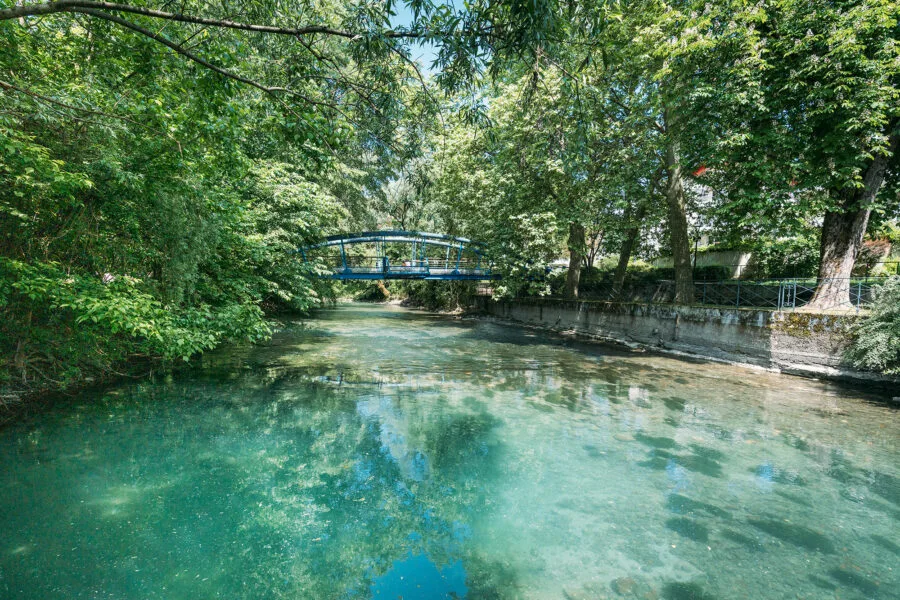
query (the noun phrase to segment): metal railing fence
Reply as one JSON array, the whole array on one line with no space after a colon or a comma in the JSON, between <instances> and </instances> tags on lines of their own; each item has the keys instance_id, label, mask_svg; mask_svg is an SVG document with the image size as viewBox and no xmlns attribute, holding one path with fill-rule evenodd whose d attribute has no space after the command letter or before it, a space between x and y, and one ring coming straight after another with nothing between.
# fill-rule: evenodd
<instances>
[{"instance_id":1,"label":"metal railing fence","mask_svg":"<svg viewBox=\"0 0 900 600\"><path fill-rule=\"evenodd\" d=\"M818 281L814 278L794 279L699 281L694 282L694 299L690 304L735 308L753 308L791 311L804 308L809 304L820 285L826 294L819 299L816 308L822 310L860 311L873 301L878 288L888 278L844 278L826 279ZM578 300L589 301L670 304L674 302L675 292L675 282L671 280L661 280L655 282L629 286L617 290L611 285L595 288L579 296ZM563 299L558 297L529 296L532 298Z\"/></svg>"},{"instance_id":2,"label":"metal railing fence","mask_svg":"<svg viewBox=\"0 0 900 600\"><path fill-rule=\"evenodd\" d=\"M793 310L807 306L814 297L817 289L821 286L825 293L817 304L817 308L828 310L845 310L850 309L858 311L873 301L875 290L885 279L828 279L820 281L813 279L784 279L778 280L695 282L695 300L698 304L755 308L772 308L776 310Z\"/></svg>"}]
</instances>

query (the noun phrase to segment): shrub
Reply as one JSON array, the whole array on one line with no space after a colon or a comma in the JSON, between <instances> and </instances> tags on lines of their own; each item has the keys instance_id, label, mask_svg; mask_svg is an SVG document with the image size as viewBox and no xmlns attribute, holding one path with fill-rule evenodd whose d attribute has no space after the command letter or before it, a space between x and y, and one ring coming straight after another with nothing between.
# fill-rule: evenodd
<instances>
[{"instance_id":1,"label":"shrub","mask_svg":"<svg viewBox=\"0 0 900 600\"><path fill-rule=\"evenodd\" d=\"M381 302L385 302L389 300L391 296L390 292L382 281L375 281L368 284L354 296L355 300L363 302L373 302L377 303Z\"/></svg>"},{"instance_id":2,"label":"shrub","mask_svg":"<svg viewBox=\"0 0 900 600\"><path fill-rule=\"evenodd\" d=\"M456 310L472 304L478 282L466 281L399 281L399 295L405 296L404 305L424 307L429 310Z\"/></svg>"},{"instance_id":3,"label":"shrub","mask_svg":"<svg viewBox=\"0 0 900 600\"><path fill-rule=\"evenodd\" d=\"M753 249L753 260L744 274L745 278L782 278L815 276L818 270L819 258L819 240L818 235L804 235L793 238L785 239L762 239Z\"/></svg>"},{"instance_id":4,"label":"shrub","mask_svg":"<svg viewBox=\"0 0 900 600\"><path fill-rule=\"evenodd\" d=\"M102 278L66 270L56 262L30 263L0 257L0 381L15 381L23 390L36 382L62 388L89 376L103 376L124 360L136 357L166 360L187 359L227 340L258 341L267 338L271 331L261 310L250 301L232 301L218 304L166 305L154 296L143 281L125 275Z\"/></svg>"},{"instance_id":5,"label":"shrub","mask_svg":"<svg viewBox=\"0 0 900 600\"><path fill-rule=\"evenodd\" d=\"M853 342L848 354L851 361L857 367L889 374L900 374L900 276L895 276L888 279L879 289L871 309L871 314L856 326L853 333Z\"/></svg>"},{"instance_id":6,"label":"shrub","mask_svg":"<svg viewBox=\"0 0 900 600\"><path fill-rule=\"evenodd\" d=\"M695 268L693 272L694 279L700 281L718 281L731 279L734 271L734 268L730 266L716 265L709 265Z\"/></svg>"}]
</instances>

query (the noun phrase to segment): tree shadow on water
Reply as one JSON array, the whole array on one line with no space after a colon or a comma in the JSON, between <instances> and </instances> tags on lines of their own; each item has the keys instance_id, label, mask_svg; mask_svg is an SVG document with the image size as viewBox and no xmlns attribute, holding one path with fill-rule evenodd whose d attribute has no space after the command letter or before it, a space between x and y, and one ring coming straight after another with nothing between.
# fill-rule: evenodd
<instances>
[{"instance_id":1,"label":"tree shadow on water","mask_svg":"<svg viewBox=\"0 0 900 600\"><path fill-rule=\"evenodd\" d=\"M677 412L682 412L688 402L684 399L676 397L670 397L663 400L665 407L670 410Z\"/></svg>"},{"instance_id":2,"label":"tree shadow on water","mask_svg":"<svg viewBox=\"0 0 900 600\"><path fill-rule=\"evenodd\" d=\"M829 576L836 581L845 586L853 587L864 594L868 598L878 598L880 589L878 584L861 574L841 568L835 568L828 571Z\"/></svg>"},{"instance_id":3,"label":"tree shadow on water","mask_svg":"<svg viewBox=\"0 0 900 600\"><path fill-rule=\"evenodd\" d=\"M822 534L806 527L772 519L762 519L750 518L747 522L754 527L774 537L804 549L821 552L827 554L835 554L835 548L831 540Z\"/></svg>"},{"instance_id":4,"label":"tree shadow on water","mask_svg":"<svg viewBox=\"0 0 900 600\"><path fill-rule=\"evenodd\" d=\"M662 456L652 456L646 460L637 463L638 466L658 471L664 471L669 464L670 459Z\"/></svg>"},{"instance_id":5,"label":"tree shadow on water","mask_svg":"<svg viewBox=\"0 0 900 600\"><path fill-rule=\"evenodd\" d=\"M833 591L837 590L838 586L832 582L829 581L821 577L814 575L809 575L808 578L813 584L822 589L833 592Z\"/></svg>"},{"instance_id":6,"label":"tree shadow on water","mask_svg":"<svg viewBox=\"0 0 900 600\"><path fill-rule=\"evenodd\" d=\"M742 545L749 551L760 552L764 550L763 546L757 539L746 536L736 531L726 529L721 531L721 535L727 539Z\"/></svg>"},{"instance_id":7,"label":"tree shadow on water","mask_svg":"<svg viewBox=\"0 0 900 600\"><path fill-rule=\"evenodd\" d=\"M704 453L695 453L678 458L678 462L687 469L691 471L715 478L723 478L723 472L721 464L714 458Z\"/></svg>"},{"instance_id":8,"label":"tree shadow on water","mask_svg":"<svg viewBox=\"0 0 900 600\"><path fill-rule=\"evenodd\" d=\"M900 556L900 546L893 542L889 539L883 536L876 534L874 534L870 537L878 544L891 552L895 555Z\"/></svg>"},{"instance_id":9,"label":"tree shadow on water","mask_svg":"<svg viewBox=\"0 0 900 600\"><path fill-rule=\"evenodd\" d=\"M667 528L675 532L684 537L697 542L707 543L709 536L709 531L707 527L692 519L686 518L672 518L667 520L665 524Z\"/></svg>"},{"instance_id":10,"label":"tree shadow on water","mask_svg":"<svg viewBox=\"0 0 900 600\"><path fill-rule=\"evenodd\" d=\"M776 490L775 494L792 502L806 507L813 508L813 503L801 496L778 490Z\"/></svg>"},{"instance_id":11,"label":"tree shadow on water","mask_svg":"<svg viewBox=\"0 0 900 600\"><path fill-rule=\"evenodd\" d=\"M692 499L682 495L673 493L668 496L666 504L668 510L678 514L689 515L702 511L714 516L724 519L732 519L731 513L712 504Z\"/></svg>"},{"instance_id":12,"label":"tree shadow on water","mask_svg":"<svg viewBox=\"0 0 900 600\"><path fill-rule=\"evenodd\" d=\"M723 452L704 446L697 444L690 444L691 451L696 455L709 460L718 461L722 460L726 457Z\"/></svg>"},{"instance_id":13,"label":"tree shadow on water","mask_svg":"<svg viewBox=\"0 0 900 600\"><path fill-rule=\"evenodd\" d=\"M699 584L687 582L674 582L663 585L661 596L663 600L716 600L715 597L705 592Z\"/></svg>"},{"instance_id":14,"label":"tree shadow on water","mask_svg":"<svg viewBox=\"0 0 900 600\"><path fill-rule=\"evenodd\" d=\"M900 479L891 475L877 471L872 471L868 478L869 488L876 494L895 505L900 506Z\"/></svg>"},{"instance_id":15,"label":"tree shadow on water","mask_svg":"<svg viewBox=\"0 0 900 600\"><path fill-rule=\"evenodd\" d=\"M670 438L649 436L642 433L639 433L634 436L636 440L645 445L658 449L674 449L679 447L675 440Z\"/></svg>"}]
</instances>

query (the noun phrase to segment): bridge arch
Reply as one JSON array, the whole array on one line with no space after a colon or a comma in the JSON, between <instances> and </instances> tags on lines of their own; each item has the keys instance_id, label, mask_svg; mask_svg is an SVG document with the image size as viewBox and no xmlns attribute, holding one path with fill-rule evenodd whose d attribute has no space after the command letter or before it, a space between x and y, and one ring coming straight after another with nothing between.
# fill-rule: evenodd
<instances>
[{"instance_id":1,"label":"bridge arch","mask_svg":"<svg viewBox=\"0 0 900 600\"><path fill-rule=\"evenodd\" d=\"M323 276L341 280L422 279L427 280L488 280L497 278L492 272L492 264L486 259L484 244L466 238L436 233L398 230L377 230L327 236L323 242L296 249L306 261L317 258L324 261L331 272Z\"/></svg>"}]
</instances>

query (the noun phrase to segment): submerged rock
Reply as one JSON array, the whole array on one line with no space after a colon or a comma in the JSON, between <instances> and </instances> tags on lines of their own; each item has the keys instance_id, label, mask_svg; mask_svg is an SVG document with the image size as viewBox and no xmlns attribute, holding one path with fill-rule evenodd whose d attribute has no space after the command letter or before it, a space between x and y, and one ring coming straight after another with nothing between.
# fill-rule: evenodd
<instances>
[{"instance_id":1,"label":"submerged rock","mask_svg":"<svg viewBox=\"0 0 900 600\"><path fill-rule=\"evenodd\" d=\"M625 596L631 595L634 590L635 592L636 581L629 577L616 578L612 583L612 589L619 594Z\"/></svg>"}]
</instances>

